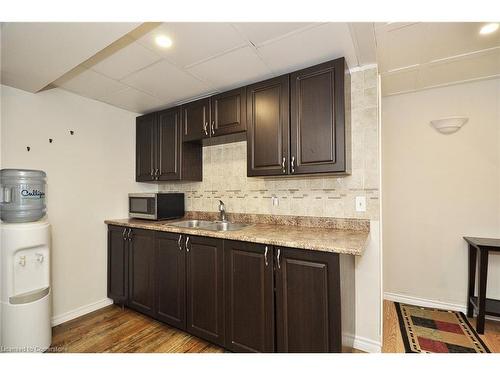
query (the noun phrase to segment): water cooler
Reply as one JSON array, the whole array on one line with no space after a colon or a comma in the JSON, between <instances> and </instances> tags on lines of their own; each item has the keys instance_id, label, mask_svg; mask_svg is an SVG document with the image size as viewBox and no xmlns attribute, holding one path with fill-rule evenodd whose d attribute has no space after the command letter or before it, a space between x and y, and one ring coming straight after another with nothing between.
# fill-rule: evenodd
<instances>
[{"instance_id":1,"label":"water cooler","mask_svg":"<svg viewBox=\"0 0 500 375\"><path fill-rule=\"evenodd\" d=\"M2 221L0 225L1 240L0 259L0 294L1 310L0 351L9 352L35 352L44 351L51 346L51 326L50 321L51 311L50 260L50 226L45 217L45 175L43 171L13 169L2 169L0 173L0 216Z\"/></svg>"}]
</instances>

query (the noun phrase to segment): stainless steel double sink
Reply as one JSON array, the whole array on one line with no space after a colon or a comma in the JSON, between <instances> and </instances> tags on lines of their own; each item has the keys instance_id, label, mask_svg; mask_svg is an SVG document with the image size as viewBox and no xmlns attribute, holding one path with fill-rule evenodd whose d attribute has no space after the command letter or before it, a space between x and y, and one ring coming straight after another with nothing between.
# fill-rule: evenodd
<instances>
[{"instance_id":1,"label":"stainless steel double sink","mask_svg":"<svg viewBox=\"0 0 500 375\"><path fill-rule=\"evenodd\" d=\"M224 221L216 221L194 220L186 220L167 224L168 225L184 228L200 229L204 230L215 231L234 231L242 229L247 227L252 224L235 223Z\"/></svg>"}]
</instances>

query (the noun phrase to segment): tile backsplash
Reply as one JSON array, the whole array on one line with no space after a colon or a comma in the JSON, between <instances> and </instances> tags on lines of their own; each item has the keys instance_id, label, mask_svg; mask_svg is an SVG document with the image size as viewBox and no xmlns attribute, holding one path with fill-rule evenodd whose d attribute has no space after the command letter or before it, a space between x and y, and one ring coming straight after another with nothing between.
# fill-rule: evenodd
<instances>
[{"instance_id":1,"label":"tile backsplash","mask_svg":"<svg viewBox=\"0 0 500 375\"><path fill-rule=\"evenodd\" d=\"M160 191L177 191L186 193L186 211L217 211L219 199L223 200L227 211L239 213L309 216L347 218L379 219L379 188L378 131L377 69L370 69L351 73L352 136L352 174L347 176L267 177L246 177L246 141L203 147L203 182L174 182L158 186ZM355 196L366 196L367 212L356 212L355 207ZM272 206L272 197L278 197L278 206Z\"/></svg>"}]
</instances>

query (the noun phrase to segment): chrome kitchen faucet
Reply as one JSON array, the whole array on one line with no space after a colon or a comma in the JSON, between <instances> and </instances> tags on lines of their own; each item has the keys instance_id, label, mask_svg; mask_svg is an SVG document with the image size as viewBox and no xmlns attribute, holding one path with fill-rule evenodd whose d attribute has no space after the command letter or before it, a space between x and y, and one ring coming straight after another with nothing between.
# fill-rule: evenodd
<instances>
[{"instance_id":1,"label":"chrome kitchen faucet","mask_svg":"<svg viewBox=\"0 0 500 375\"><path fill-rule=\"evenodd\" d=\"M218 208L219 212L220 221L224 222L227 221L226 216L225 206L223 201L221 200L219 200L219 204Z\"/></svg>"}]
</instances>

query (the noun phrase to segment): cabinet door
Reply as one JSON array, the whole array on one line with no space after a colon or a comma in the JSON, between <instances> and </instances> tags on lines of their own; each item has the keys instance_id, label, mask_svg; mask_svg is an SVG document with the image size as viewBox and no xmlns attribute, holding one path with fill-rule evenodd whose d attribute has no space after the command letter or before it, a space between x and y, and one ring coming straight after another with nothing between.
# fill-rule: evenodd
<instances>
[{"instance_id":1,"label":"cabinet door","mask_svg":"<svg viewBox=\"0 0 500 375\"><path fill-rule=\"evenodd\" d=\"M272 247L260 244L234 241L224 241L224 264L225 270L224 274L225 306L225 347L236 352L274 352L274 307L273 264Z\"/></svg>"},{"instance_id":2,"label":"cabinet door","mask_svg":"<svg viewBox=\"0 0 500 375\"><path fill-rule=\"evenodd\" d=\"M123 227L113 226L108 226L108 269L107 292L108 297L116 303L125 303L128 296L128 243L125 239L125 234L128 229Z\"/></svg>"},{"instance_id":3,"label":"cabinet door","mask_svg":"<svg viewBox=\"0 0 500 375\"><path fill-rule=\"evenodd\" d=\"M248 120L247 141L247 176L280 175L287 174L289 163L288 157L289 153L289 76L286 75L248 86L247 91L247 116Z\"/></svg>"},{"instance_id":4,"label":"cabinet door","mask_svg":"<svg viewBox=\"0 0 500 375\"><path fill-rule=\"evenodd\" d=\"M222 240L211 238L192 236L187 236L186 242L187 280L187 328L188 332L222 346L224 341L223 288L223 253Z\"/></svg>"},{"instance_id":5,"label":"cabinet door","mask_svg":"<svg viewBox=\"0 0 500 375\"><path fill-rule=\"evenodd\" d=\"M154 308L155 285L155 237L153 231L137 229L132 229L131 236L129 243L129 293L128 306L147 315L154 316L155 306Z\"/></svg>"},{"instance_id":6,"label":"cabinet door","mask_svg":"<svg viewBox=\"0 0 500 375\"><path fill-rule=\"evenodd\" d=\"M211 97L211 136L217 136L241 132L246 130L246 87L237 89L219 94Z\"/></svg>"},{"instance_id":7,"label":"cabinet door","mask_svg":"<svg viewBox=\"0 0 500 375\"><path fill-rule=\"evenodd\" d=\"M290 162L291 174L309 173L346 172L346 106L345 99L350 103L350 94L345 95L344 88L344 74L349 75L346 71L345 60L342 58L292 73L290 78L291 90L291 121Z\"/></svg>"},{"instance_id":8,"label":"cabinet door","mask_svg":"<svg viewBox=\"0 0 500 375\"><path fill-rule=\"evenodd\" d=\"M136 118L136 181L153 181L155 178L154 174L156 167L155 161L156 157L156 115L155 113L142 116Z\"/></svg>"},{"instance_id":9,"label":"cabinet door","mask_svg":"<svg viewBox=\"0 0 500 375\"><path fill-rule=\"evenodd\" d=\"M276 261L276 304L277 348L279 352L341 352L340 290L339 279L339 261L338 254L306 251L296 249L280 248L275 247Z\"/></svg>"},{"instance_id":10,"label":"cabinet door","mask_svg":"<svg viewBox=\"0 0 500 375\"><path fill-rule=\"evenodd\" d=\"M186 329L185 308L186 301L185 296L185 253L183 243L184 235L162 232L156 232L156 315L157 319L177 328L182 329Z\"/></svg>"},{"instance_id":11,"label":"cabinet door","mask_svg":"<svg viewBox=\"0 0 500 375\"><path fill-rule=\"evenodd\" d=\"M181 133L180 108L176 107L158 113L158 170L159 168L158 180L162 181L171 180L179 180L181 177L181 149L182 145L181 138Z\"/></svg>"},{"instance_id":12,"label":"cabinet door","mask_svg":"<svg viewBox=\"0 0 500 375\"><path fill-rule=\"evenodd\" d=\"M182 106L182 133L183 141L198 141L205 137L209 136L210 126L210 98L205 98Z\"/></svg>"}]
</instances>

